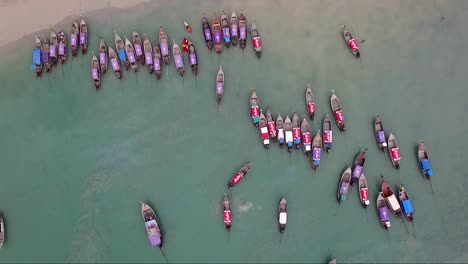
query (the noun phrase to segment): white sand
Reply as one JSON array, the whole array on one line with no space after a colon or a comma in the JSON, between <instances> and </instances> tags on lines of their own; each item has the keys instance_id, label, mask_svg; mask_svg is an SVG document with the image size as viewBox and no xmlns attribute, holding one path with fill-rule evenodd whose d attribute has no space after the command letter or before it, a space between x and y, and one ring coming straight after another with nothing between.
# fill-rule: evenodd
<instances>
[{"instance_id":1,"label":"white sand","mask_svg":"<svg viewBox=\"0 0 468 264\"><path fill-rule=\"evenodd\" d=\"M129 8L144 2L148 2L150 0L74 0L69 0L0 0L0 33L0 47L17 40L26 35L48 28L69 16L78 16L87 12L108 7L108 3L111 8Z\"/></svg>"}]
</instances>

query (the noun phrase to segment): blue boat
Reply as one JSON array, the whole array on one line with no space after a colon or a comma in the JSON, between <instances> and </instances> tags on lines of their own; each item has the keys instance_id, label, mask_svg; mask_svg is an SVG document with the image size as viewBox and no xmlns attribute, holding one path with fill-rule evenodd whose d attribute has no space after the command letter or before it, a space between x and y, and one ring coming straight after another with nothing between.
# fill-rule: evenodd
<instances>
[{"instance_id":1,"label":"blue boat","mask_svg":"<svg viewBox=\"0 0 468 264\"><path fill-rule=\"evenodd\" d=\"M402 185L400 185L399 192L399 198L403 208L403 211L407 219L411 222L413 222L414 218L413 217L413 209L411 201L404 186Z\"/></svg>"},{"instance_id":2,"label":"blue boat","mask_svg":"<svg viewBox=\"0 0 468 264\"><path fill-rule=\"evenodd\" d=\"M36 76L38 78L41 76L43 68L42 61L42 54L41 50L42 46L42 43L39 37L37 35L35 41L35 46L33 50L33 62L32 69L35 70Z\"/></svg>"}]
</instances>

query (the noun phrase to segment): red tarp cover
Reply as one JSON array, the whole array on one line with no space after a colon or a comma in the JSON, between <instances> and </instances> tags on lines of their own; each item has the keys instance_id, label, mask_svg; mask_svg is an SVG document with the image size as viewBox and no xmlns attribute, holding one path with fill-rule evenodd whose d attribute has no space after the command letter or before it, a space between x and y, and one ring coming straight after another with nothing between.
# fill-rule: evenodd
<instances>
[{"instance_id":1,"label":"red tarp cover","mask_svg":"<svg viewBox=\"0 0 468 264\"><path fill-rule=\"evenodd\" d=\"M331 130L328 130L324 131L324 142L327 143L331 143L332 141L332 132Z\"/></svg>"},{"instance_id":2,"label":"red tarp cover","mask_svg":"<svg viewBox=\"0 0 468 264\"><path fill-rule=\"evenodd\" d=\"M354 51L358 50L359 48L356 40L354 39L353 39L349 41L349 47Z\"/></svg>"},{"instance_id":3,"label":"red tarp cover","mask_svg":"<svg viewBox=\"0 0 468 264\"><path fill-rule=\"evenodd\" d=\"M338 122L342 122L344 119L343 113L340 109L340 111L338 111L335 113L335 117Z\"/></svg>"},{"instance_id":4,"label":"red tarp cover","mask_svg":"<svg viewBox=\"0 0 468 264\"><path fill-rule=\"evenodd\" d=\"M257 37L253 38L253 44L255 49L261 48L261 46L262 46L260 37Z\"/></svg>"},{"instance_id":5,"label":"red tarp cover","mask_svg":"<svg viewBox=\"0 0 468 264\"><path fill-rule=\"evenodd\" d=\"M225 210L224 213L224 222L227 223L231 223L231 211L229 210Z\"/></svg>"},{"instance_id":6,"label":"red tarp cover","mask_svg":"<svg viewBox=\"0 0 468 264\"><path fill-rule=\"evenodd\" d=\"M293 136L296 140L296 138L300 138L301 137L300 132L300 128L293 128Z\"/></svg>"},{"instance_id":7,"label":"red tarp cover","mask_svg":"<svg viewBox=\"0 0 468 264\"><path fill-rule=\"evenodd\" d=\"M399 148L393 148L391 151L393 160L395 160L396 161L401 159L400 152Z\"/></svg>"},{"instance_id":8,"label":"red tarp cover","mask_svg":"<svg viewBox=\"0 0 468 264\"><path fill-rule=\"evenodd\" d=\"M232 179L233 183L236 184L240 182L244 176L242 173L237 173Z\"/></svg>"},{"instance_id":9,"label":"red tarp cover","mask_svg":"<svg viewBox=\"0 0 468 264\"><path fill-rule=\"evenodd\" d=\"M303 132L302 139L304 144L310 144L311 142L311 136L309 132L305 132L304 134Z\"/></svg>"},{"instance_id":10,"label":"red tarp cover","mask_svg":"<svg viewBox=\"0 0 468 264\"><path fill-rule=\"evenodd\" d=\"M307 108L309 113L314 113L315 111L315 103L308 103Z\"/></svg>"},{"instance_id":11,"label":"red tarp cover","mask_svg":"<svg viewBox=\"0 0 468 264\"><path fill-rule=\"evenodd\" d=\"M251 117L260 116L260 110L258 106L252 106L251 109Z\"/></svg>"},{"instance_id":12,"label":"red tarp cover","mask_svg":"<svg viewBox=\"0 0 468 264\"><path fill-rule=\"evenodd\" d=\"M268 125L268 129L271 134L276 135L276 123L274 122L269 122Z\"/></svg>"},{"instance_id":13,"label":"red tarp cover","mask_svg":"<svg viewBox=\"0 0 468 264\"><path fill-rule=\"evenodd\" d=\"M360 195L363 200L369 200L369 193L368 188L363 188L361 189L360 190Z\"/></svg>"}]
</instances>

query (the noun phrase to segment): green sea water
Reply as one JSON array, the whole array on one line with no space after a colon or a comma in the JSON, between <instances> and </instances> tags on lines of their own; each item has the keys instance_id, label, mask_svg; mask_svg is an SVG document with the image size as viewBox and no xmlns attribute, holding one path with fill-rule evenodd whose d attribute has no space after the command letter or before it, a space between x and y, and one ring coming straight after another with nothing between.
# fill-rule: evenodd
<instances>
[{"instance_id":1,"label":"green sea water","mask_svg":"<svg viewBox=\"0 0 468 264\"><path fill-rule=\"evenodd\" d=\"M174 1L152 2L127 10L101 10L84 15L90 29L90 50L97 52L100 35L113 46L113 28L122 36L129 37L134 29L156 40L159 23L178 44L187 33L181 21L186 20L193 26L192 36L199 56L200 72L196 80L185 61L188 72L183 80L178 76L173 62L165 68L162 80L158 81L141 66L139 73L125 72L121 82L109 71L104 77L101 91L95 92L90 79L91 52L77 57L37 80L30 68L34 37L28 36L5 48L0 66L0 161L1 167L0 206L7 228L5 245L0 251L0 262L165 262L161 252L150 247L140 213L140 200L146 200L156 209L165 235L165 252L170 262L328 262L333 255L341 262L466 262L468 242L466 179L467 161L466 91L468 6L466 1ZM306 83L311 83L317 102L317 115L311 126L313 133L320 129L323 117L330 112L330 90L334 89L343 103L348 130L341 134L334 126L334 143L331 153L323 154L320 168L314 173L301 150L289 153L273 144L268 152L262 147L258 131L253 128L248 105L251 88L256 87L262 109L269 105L274 113L306 115L304 95ZM254 18L262 35L263 54L260 60L255 57L250 39L244 52L239 48L224 49L221 56L209 52L204 42L200 23L203 12L209 17L224 8L228 14L243 9L249 24ZM402 183L407 187L415 210L415 228L391 215L392 226L388 235L380 225L375 204L382 174L395 188ZM371 204L367 211L360 206L356 187L338 210L335 198L338 180L344 169L351 164L356 154L366 146L368 150L365 172L370 186ZM395 133L401 150L402 164L399 171L392 168L388 155L378 151L373 134L373 121L376 114L382 115L386 131ZM232 190L233 226L229 236L224 229L221 204L229 178L248 160L253 160L253 168L244 180ZM434 195L419 170L416 153L419 139L424 139L430 153L435 174L432 181ZM344 23L361 43L363 69L345 45L339 32ZM288 225L281 240L277 227L277 205L282 195L288 198ZM224 100L218 110L215 99L215 76L221 63L226 77ZM60 24L69 32L72 17Z\"/></svg>"}]
</instances>

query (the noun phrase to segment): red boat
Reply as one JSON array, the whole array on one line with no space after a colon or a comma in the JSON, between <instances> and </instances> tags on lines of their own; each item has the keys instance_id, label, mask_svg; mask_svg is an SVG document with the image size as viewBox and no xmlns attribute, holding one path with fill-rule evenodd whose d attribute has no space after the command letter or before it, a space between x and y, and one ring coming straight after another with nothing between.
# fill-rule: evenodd
<instances>
[{"instance_id":1,"label":"red boat","mask_svg":"<svg viewBox=\"0 0 468 264\"><path fill-rule=\"evenodd\" d=\"M252 165L252 162L248 162L233 176L228 184L228 188L234 187L236 185L242 180L249 171Z\"/></svg>"}]
</instances>

